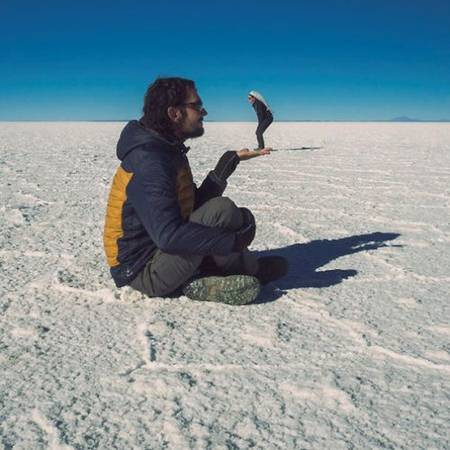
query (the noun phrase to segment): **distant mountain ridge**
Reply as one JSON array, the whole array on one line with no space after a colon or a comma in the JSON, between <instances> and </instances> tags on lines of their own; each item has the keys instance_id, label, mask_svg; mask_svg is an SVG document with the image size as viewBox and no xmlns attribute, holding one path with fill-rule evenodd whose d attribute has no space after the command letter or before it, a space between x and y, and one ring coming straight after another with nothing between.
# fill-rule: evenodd
<instances>
[{"instance_id":1,"label":"distant mountain ridge","mask_svg":"<svg viewBox=\"0 0 450 450\"><path fill-rule=\"evenodd\" d=\"M407 116L401 116L393 118L387 121L392 122L450 122L450 120L448 119L428 120L424 120L416 118L411 118Z\"/></svg>"},{"instance_id":2,"label":"distant mountain ridge","mask_svg":"<svg viewBox=\"0 0 450 450\"><path fill-rule=\"evenodd\" d=\"M396 117L389 120L391 122L416 122L421 121L420 119L412 118L411 118L407 116L398 116L400 117Z\"/></svg>"}]
</instances>

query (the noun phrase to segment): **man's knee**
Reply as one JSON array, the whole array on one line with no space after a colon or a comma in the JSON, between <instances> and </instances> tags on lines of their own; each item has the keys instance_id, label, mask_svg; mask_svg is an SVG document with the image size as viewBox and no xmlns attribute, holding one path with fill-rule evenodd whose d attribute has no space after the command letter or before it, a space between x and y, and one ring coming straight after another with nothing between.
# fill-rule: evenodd
<instances>
[{"instance_id":1,"label":"man's knee","mask_svg":"<svg viewBox=\"0 0 450 450\"><path fill-rule=\"evenodd\" d=\"M215 197L207 202L199 208L191 215L190 220L193 222L200 223L209 226L213 226L231 229L232 230L236 230L242 227L243 223L242 212L235 204L233 201L226 197Z\"/></svg>"},{"instance_id":2,"label":"man's knee","mask_svg":"<svg viewBox=\"0 0 450 450\"><path fill-rule=\"evenodd\" d=\"M236 214L239 214L239 209L233 201L227 197L217 197L211 200L212 203L211 207L214 212L214 209L220 218L220 220L227 224L232 222Z\"/></svg>"}]
</instances>

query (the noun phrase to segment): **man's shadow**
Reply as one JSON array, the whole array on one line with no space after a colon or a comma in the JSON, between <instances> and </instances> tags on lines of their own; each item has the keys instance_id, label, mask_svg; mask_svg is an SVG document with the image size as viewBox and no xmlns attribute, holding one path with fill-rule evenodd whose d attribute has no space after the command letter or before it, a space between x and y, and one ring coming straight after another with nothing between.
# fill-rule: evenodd
<instances>
[{"instance_id":1,"label":"man's shadow","mask_svg":"<svg viewBox=\"0 0 450 450\"><path fill-rule=\"evenodd\" d=\"M388 246L387 242L395 239L401 235L397 233L389 233L376 232L368 234L357 235L339 239L329 240L317 240L302 244L295 244L285 247L258 252L257 256L281 255L289 261L289 272L285 277L275 282L277 289L270 292L270 288L266 287L257 303L264 303L276 300L287 290L297 288L328 287L340 283L345 279L355 276L358 272L353 269L316 270L337 258L363 251L372 250ZM389 247L403 247L400 245L389 245Z\"/></svg>"}]
</instances>

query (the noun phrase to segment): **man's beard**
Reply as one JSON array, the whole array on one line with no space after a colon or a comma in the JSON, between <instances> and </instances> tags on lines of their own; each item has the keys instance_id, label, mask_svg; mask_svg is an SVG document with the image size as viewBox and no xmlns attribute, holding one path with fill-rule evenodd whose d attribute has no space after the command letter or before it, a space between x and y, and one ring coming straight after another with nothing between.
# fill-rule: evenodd
<instances>
[{"instance_id":1,"label":"man's beard","mask_svg":"<svg viewBox=\"0 0 450 450\"><path fill-rule=\"evenodd\" d=\"M187 139L199 137L203 135L205 130L204 129L202 125L200 125L194 129L188 131L184 130L182 132L184 138Z\"/></svg>"},{"instance_id":2,"label":"man's beard","mask_svg":"<svg viewBox=\"0 0 450 450\"><path fill-rule=\"evenodd\" d=\"M202 127L200 127L190 133L189 134L188 138L194 138L202 136L204 133L204 128Z\"/></svg>"}]
</instances>

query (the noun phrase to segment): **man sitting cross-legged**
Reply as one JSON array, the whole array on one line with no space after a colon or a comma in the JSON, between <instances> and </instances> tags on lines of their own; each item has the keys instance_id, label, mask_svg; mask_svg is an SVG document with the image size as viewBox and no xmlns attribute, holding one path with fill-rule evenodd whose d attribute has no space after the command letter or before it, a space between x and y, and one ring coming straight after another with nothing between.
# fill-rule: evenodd
<instances>
[{"instance_id":1,"label":"man sitting cross-legged","mask_svg":"<svg viewBox=\"0 0 450 450\"><path fill-rule=\"evenodd\" d=\"M254 217L248 209L238 207L229 199L222 196L230 176L240 161L271 153L268 149L256 150L226 151L198 189L195 185L186 154L188 150L184 143L185 139L199 137L204 133L203 120L207 113L192 81L179 78L159 78L150 86L145 97L144 114L140 121L130 121L122 131L117 147L117 154L121 162L114 178L108 201L104 233L105 250L113 279L118 287L127 285L152 297L171 295L181 290L191 299L223 302L233 304L245 304L255 300L260 290L260 285L281 277L287 272L287 260L276 256L257 259L255 255L247 249L255 235L256 226Z\"/></svg>"}]
</instances>

